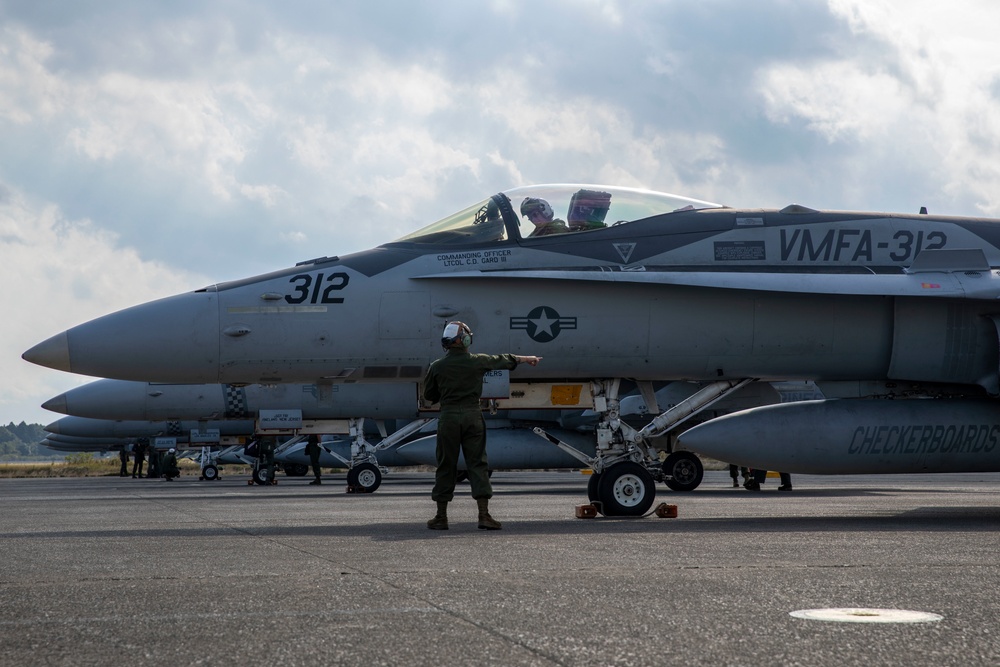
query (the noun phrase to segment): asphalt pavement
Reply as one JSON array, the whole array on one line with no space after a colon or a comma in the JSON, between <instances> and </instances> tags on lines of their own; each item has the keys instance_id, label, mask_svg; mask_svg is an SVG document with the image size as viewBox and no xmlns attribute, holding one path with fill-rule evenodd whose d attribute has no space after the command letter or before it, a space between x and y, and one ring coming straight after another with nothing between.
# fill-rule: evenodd
<instances>
[{"instance_id":1,"label":"asphalt pavement","mask_svg":"<svg viewBox=\"0 0 1000 667\"><path fill-rule=\"evenodd\" d=\"M451 530L429 532L431 473L389 474L376 494L345 494L343 475L328 477L323 486L308 486L309 478L280 477L277 486L249 486L245 476L204 483L189 475L174 481L103 478L0 480L0 665L74 665L984 665L1000 665L1000 474L823 477L795 475L793 492L780 494L770 479L759 494L731 487L727 472L709 471L699 490L675 494L662 487L657 500L678 505L678 518L576 519L573 507L586 501L586 478L575 472L496 473L493 515L504 524L502 532L477 531L475 504L465 487L450 509ZM797 618L794 611L840 609L848 621L894 621L899 610L935 614L926 622L842 622Z\"/></svg>"}]
</instances>

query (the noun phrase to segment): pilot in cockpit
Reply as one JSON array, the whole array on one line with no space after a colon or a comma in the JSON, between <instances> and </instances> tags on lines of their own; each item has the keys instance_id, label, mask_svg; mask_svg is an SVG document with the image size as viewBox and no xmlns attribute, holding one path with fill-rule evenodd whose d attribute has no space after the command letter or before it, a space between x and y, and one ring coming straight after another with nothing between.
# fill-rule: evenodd
<instances>
[{"instance_id":1,"label":"pilot in cockpit","mask_svg":"<svg viewBox=\"0 0 1000 667\"><path fill-rule=\"evenodd\" d=\"M527 196L523 201L520 207L521 214L529 220L536 228L527 236L536 237L567 232L570 231L564 220L554 219L554 213L552 207L546 200Z\"/></svg>"}]
</instances>

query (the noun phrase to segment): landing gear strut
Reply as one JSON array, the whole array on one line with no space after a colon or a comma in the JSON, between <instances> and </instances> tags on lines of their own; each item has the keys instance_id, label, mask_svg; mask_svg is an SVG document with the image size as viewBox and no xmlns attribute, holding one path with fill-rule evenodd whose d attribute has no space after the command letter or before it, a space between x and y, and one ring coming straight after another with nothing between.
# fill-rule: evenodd
<instances>
[{"instance_id":1,"label":"landing gear strut","mask_svg":"<svg viewBox=\"0 0 1000 667\"><path fill-rule=\"evenodd\" d=\"M708 385L655 418L638 431L620 420L618 392L621 379L593 381L591 387L594 409L601 417L596 429L597 445L595 457L591 457L536 427L535 432L592 468L594 473L588 484L588 497L598 511L607 516L643 516L655 501L655 481L661 481L674 491L691 491L701 483L705 471L696 454L681 451L671 453L661 465L658 459L658 453L651 444L652 439L662 435L722 398L752 382L753 377L741 380L721 381ZM644 397L653 414L659 411L649 382L639 384Z\"/></svg>"},{"instance_id":2,"label":"landing gear strut","mask_svg":"<svg viewBox=\"0 0 1000 667\"><path fill-rule=\"evenodd\" d=\"M426 425L432 419L417 419L387 437L380 427L383 438L376 446L369 443L364 435L364 418L349 419L349 430L353 437L351 461L347 461L340 456L334 455L348 465L347 487L348 493L371 493L379 488L383 476L389 470L378 465L377 453L400 442Z\"/></svg>"}]
</instances>

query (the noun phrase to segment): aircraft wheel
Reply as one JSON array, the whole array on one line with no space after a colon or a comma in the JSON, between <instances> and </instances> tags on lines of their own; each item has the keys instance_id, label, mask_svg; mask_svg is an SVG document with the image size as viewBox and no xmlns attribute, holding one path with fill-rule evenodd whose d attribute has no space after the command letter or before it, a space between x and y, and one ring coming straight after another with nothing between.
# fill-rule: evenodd
<instances>
[{"instance_id":1,"label":"aircraft wheel","mask_svg":"<svg viewBox=\"0 0 1000 667\"><path fill-rule=\"evenodd\" d=\"M640 516L645 514L652 505L655 498L655 483L651 474L641 465L631 462L623 462L612 466L601 474L597 487L599 498L602 504L602 513L606 516Z\"/></svg>"},{"instance_id":2,"label":"aircraft wheel","mask_svg":"<svg viewBox=\"0 0 1000 667\"><path fill-rule=\"evenodd\" d=\"M598 491L600 480L602 475L599 473L595 473L590 476L587 489L589 501L592 503L600 500L599 491Z\"/></svg>"},{"instance_id":3,"label":"aircraft wheel","mask_svg":"<svg viewBox=\"0 0 1000 667\"><path fill-rule=\"evenodd\" d=\"M368 493L374 492L380 486L382 477L381 473L377 466L370 463L364 463L350 469L347 476L347 481L349 486L361 487Z\"/></svg>"},{"instance_id":4,"label":"aircraft wheel","mask_svg":"<svg viewBox=\"0 0 1000 667\"><path fill-rule=\"evenodd\" d=\"M286 463L283 467L286 476L297 477L306 476L310 469L308 465L302 464Z\"/></svg>"},{"instance_id":5,"label":"aircraft wheel","mask_svg":"<svg viewBox=\"0 0 1000 667\"><path fill-rule=\"evenodd\" d=\"M209 464L202 468L201 474L201 478L204 480L213 481L219 478L219 472L218 467L212 464Z\"/></svg>"},{"instance_id":6,"label":"aircraft wheel","mask_svg":"<svg viewBox=\"0 0 1000 667\"><path fill-rule=\"evenodd\" d=\"M253 475L253 481L260 485L268 485L271 481L271 475L266 467L255 469Z\"/></svg>"},{"instance_id":7,"label":"aircraft wheel","mask_svg":"<svg viewBox=\"0 0 1000 667\"><path fill-rule=\"evenodd\" d=\"M704 471L703 464L693 452L679 451L670 454L662 464L663 471L669 478L664 482L673 491L691 491L698 487L703 479Z\"/></svg>"}]
</instances>

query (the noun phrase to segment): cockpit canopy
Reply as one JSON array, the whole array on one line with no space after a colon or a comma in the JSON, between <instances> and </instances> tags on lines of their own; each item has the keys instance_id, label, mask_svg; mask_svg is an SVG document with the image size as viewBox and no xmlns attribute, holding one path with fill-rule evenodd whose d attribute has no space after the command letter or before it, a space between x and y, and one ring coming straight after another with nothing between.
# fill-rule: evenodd
<instances>
[{"instance_id":1,"label":"cockpit canopy","mask_svg":"<svg viewBox=\"0 0 1000 667\"><path fill-rule=\"evenodd\" d=\"M525 240L558 234L576 234L673 212L709 208L720 208L719 204L652 191L615 187L559 184L518 187L498 194L399 239L395 243L438 244L453 245L513 239Z\"/></svg>"}]
</instances>

